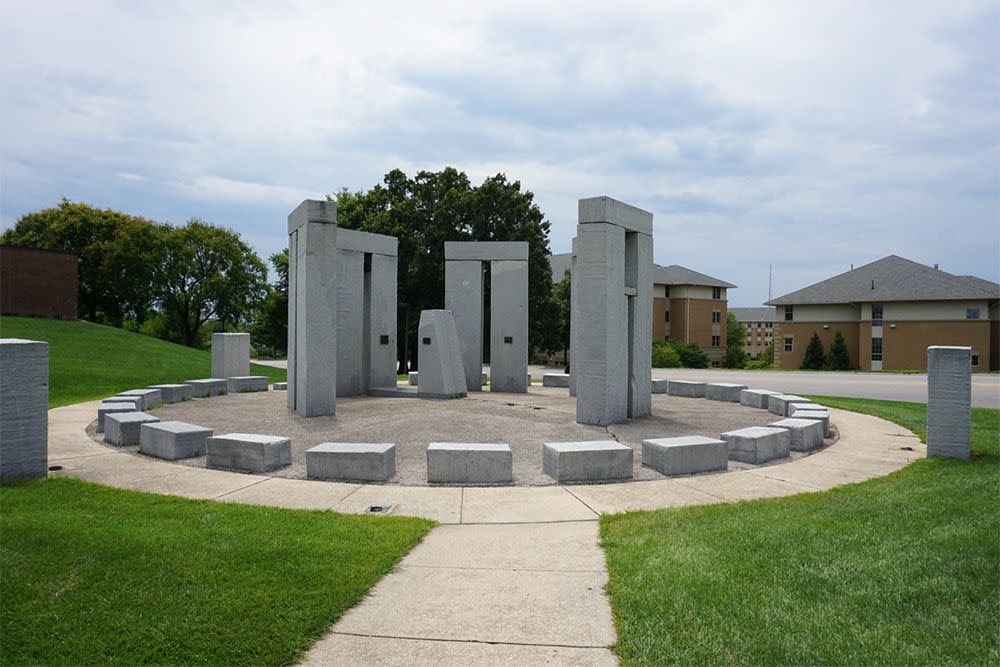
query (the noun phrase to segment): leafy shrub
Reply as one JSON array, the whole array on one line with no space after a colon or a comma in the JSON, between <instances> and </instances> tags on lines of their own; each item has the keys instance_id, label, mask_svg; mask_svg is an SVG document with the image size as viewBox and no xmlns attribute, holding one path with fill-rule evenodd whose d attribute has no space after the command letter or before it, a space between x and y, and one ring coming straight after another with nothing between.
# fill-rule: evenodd
<instances>
[{"instance_id":1,"label":"leafy shrub","mask_svg":"<svg viewBox=\"0 0 1000 667\"><path fill-rule=\"evenodd\" d=\"M652 367L657 368L672 368L681 367L681 359L677 351L668 342L662 341L653 342L652 353Z\"/></svg>"},{"instance_id":2,"label":"leafy shrub","mask_svg":"<svg viewBox=\"0 0 1000 667\"><path fill-rule=\"evenodd\" d=\"M804 358L800 368L803 370L822 370L826 363L826 357L823 344L817 333L814 332L808 344L804 354Z\"/></svg>"},{"instance_id":3,"label":"leafy shrub","mask_svg":"<svg viewBox=\"0 0 1000 667\"><path fill-rule=\"evenodd\" d=\"M708 368L710 364L708 357L695 343L683 343L674 339L671 339L665 342L672 347L677 352L682 366L688 368Z\"/></svg>"}]
</instances>

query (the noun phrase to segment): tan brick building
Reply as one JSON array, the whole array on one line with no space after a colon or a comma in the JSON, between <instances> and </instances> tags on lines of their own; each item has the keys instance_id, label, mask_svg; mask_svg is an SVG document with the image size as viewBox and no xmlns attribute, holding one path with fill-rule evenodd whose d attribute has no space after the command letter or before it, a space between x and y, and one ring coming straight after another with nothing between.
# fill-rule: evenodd
<instances>
[{"instance_id":1,"label":"tan brick building","mask_svg":"<svg viewBox=\"0 0 1000 667\"><path fill-rule=\"evenodd\" d=\"M801 366L806 346L814 333L818 334L827 352L838 330L845 337L852 366L865 370L897 370L926 369L926 348L931 345L955 345L972 346L973 370L996 370L1000 364L1000 285L974 276L959 276L896 256L890 256L769 301L777 309L774 327L775 368L796 369Z\"/></svg>"},{"instance_id":2,"label":"tan brick building","mask_svg":"<svg viewBox=\"0 0 1000 667\"><path fill-rule=\"evenodd\" d=\"M749 308L730 308L729 312L746 328L746 337L744 341L744 350L751 359L758 359L763 351L772 343L776 310L772 307L751 307Z\"/></svg>"}]
</instances>

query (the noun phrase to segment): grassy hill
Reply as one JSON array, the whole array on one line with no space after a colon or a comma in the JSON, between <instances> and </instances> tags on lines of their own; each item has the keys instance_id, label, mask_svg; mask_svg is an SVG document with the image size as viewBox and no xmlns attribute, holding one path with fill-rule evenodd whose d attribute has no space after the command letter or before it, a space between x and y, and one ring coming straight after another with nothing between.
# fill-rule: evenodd
<instances>
[{"instance_id":1,"label":"grassy hill","mask_svg":"<svg viewBox=\"0 0 1000 667\"><path fill-rule=\"evenodd\" d=\"M67 321L5 316L0 318L0 337L48 341L50 373L49 408L109 396L121 391L155 384L184 382L188 380L211 377L211 352L191 348L124 330L83 321ZM268 376L273 381L285 381L286 370L251 364L251 374Z\"/></svg>"}]
</instances>

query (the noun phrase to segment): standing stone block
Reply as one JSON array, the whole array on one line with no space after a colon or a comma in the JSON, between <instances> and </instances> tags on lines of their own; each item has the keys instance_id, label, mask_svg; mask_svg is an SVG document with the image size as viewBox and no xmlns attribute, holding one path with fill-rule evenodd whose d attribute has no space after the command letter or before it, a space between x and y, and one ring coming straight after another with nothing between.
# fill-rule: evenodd
<instances>
[{"instance_id":1,"label":"standing stone block","mask_svg":"<svg viewBox=\"0 0 1000 667\"><path fill-rule=\"evenodd\" d=\"M651 394L667 394L670 380L665 379L651 379Z\"/></svg>"},{"instance_id":2,"label":"standing stone block","mask_svg":"<svg viewBox=\"0 0 1000 667\"><path fill-rule=\"evenodd\" d=\"M668 386L668 395L685 397L702 398L706 395L706 383L702 382L679 380L670 380Z\"/></svg>"},{"instance_id":3,"label":"standing stone block","mask_svg":"<svg viewBox=\"0 0 1000 667\"><path fill-rule=\"evenodd\" d=\"M729 449L729 459L754 464L761 464L775 459L788 457L790 449L790 438L788 430L783 428L765 427L748 427L721 434L721 439L727 442Z\"/></svg>"},{"instance_id":4,"label":"standing stone block","mask_svg":"<svg viewBox=\"0 0 1000 667\"><path fill-rule=\"evenodd\" d=\"M146 388L144 389L136 389L120 392L117 396L121 397L128 396L137 396L143 399L143 409L153 409L163 405L162 395L159 389Z\"/></svg>"},{"instance_id":5,"label":"standing stone block","mask_svg":"<svg viewBox=\"0 0 1000 667\"><path fill-rule=\"evenodd\" d=\"M228 384L226 379L222 378L207 378L207 379L188 380L184 383L190 386L191 397L200 398L226 394Z\"/></svg>"},{"instance_id":6,"label":"standing stone block","mask_svg":"<svg viewBox=\"0 0 1000 667\"><path fill-rule=\"evenodd\" d=\"M477 382L482 368L483 356L484 298L483 265L481 260L449 260L446 254L445 271L445 308L454 314L460 344L467 387L468 391L481 391L481 387ZM452 247L451 243L446 243L446 250Z\"/></svg>"},{"instance_id":7,"label":"standing stone block","mask_svg":"<svg viewBox=\"0 0 1000 667\"><path fill-rule=\"evenodd\" d=\"M210 468L239 470L243 472L260 473L271 471L291 464L290 438L276 436L240 433L230 433L225 435L209 437L206 446L207 454L206 465Z\"/></svg>"},{"instance_id":8,"label":"standing stone block","mask_svg":"<svg viewBox=\"0 0 1000 667\"><path fill-rule=\"evenodd\" d=\"M336 314L337 322L337 397L362 395L367 389L365 359L367 340L365 334L365 274L364 270L365 254L337 248L337 280ZM338 247L345 230L338 230Z\"/></svg>"},{"instance_id":9,"label":"standing stone block","mask_svg":"<svg viewBox=\"0 0 1000 667\"><path fill-rule=\"evenodd\" d=\"M462 361L461 350L453 314L446 310L423 310L421 314L418 328L420 376L417 392L419 396L431 398L458 398L467 396L465 371Z\"/></svg>"},{"instance_id":10,"label":"standing stone block","mask_svg":"<svg viewBox=\"0 0 1000 667\"><path fill-rule=\"evenodd\" d=\"M747 388L746 385L726 383L707 383L705 389L705 399L737 403L741 402L741 392Z\"/></svg>"},{"instance_id":11,"label":"standing stone block","mask_svg":"<svg viewBox=\"0 0 1000 667\"><path fill-rule=\"evenodd\" d=\"M967 458L971 457L971 347L929 346L928 354L927 456Z\"/></svg>"},{"instance_id":12,"label":"standing stone block","mask_svg":"<svg viewBox=\"0 0 1000 667\"><path fill-rule=\"evenodd\" d=\"M371 234L387 240L383 244L391 246L391 252L374 252L370 254L369 270L366 274L366 335L369 342L366 357L368 368L368 388L396 387L396 380L398 361L397 326L398 304L397 288L398 284L398 238Z\"/></svg>"},{"instance_id":13,"label":"standing stone block","mask_svg":"<svg viewBox=\"0 0 1000 667\"><path fill-rule=\"evenodd\" d=\"M812 408L806 409L798 408L791 411L790 418L800 419L809 419L821 421L823 424L823 431L825 439L833 436L830 427L830 418L829 411L824 408Z\"/></svg>"},{"instance_id":14,"label":"standing stone block","mask_svg":"<svg viewBox=\"0 0 1000 667\"><path fill-rule=\"evenodd\" d=\"M164 404L174 404L189 400L191 397L191 387L186 384L163 384L159 385L151 385L150 388L156 389L160 390L162 399Z\"/></svg>"},{"instance_id":15,"label":"standing stone block","mask_svg":"<svg viewBox=\"0 0 1000 667\"><path fill-rule=\"evenodd\" d=\"M768 409L769 405L769 397L773 395L778 395L781 393L776 391L753 389L745 389L740 392L740 403L745 406L760 409Z\"/></svg>"},{"instance_id":16,"label":"standing stone block","mask_svg":"<svg viewBox=\"0 0 1000 667\"><path fill-rule=\"evenodd\" d=\"M396 446L391 443L341 443L325 442L306 451L306 461L307 477L314 479L360 481L385 481L394 475L396 467L395 462Z\"/></svg>"},{"instance_id":17,"label":"standing stone block","mask_svg":"<svg viewBox=\"0 0 1000 667\"><path fill-rule=\"evenodd\" d=\"M48 343L14 338L0 339L0 481L43 478L47 475L48 467L47 431L48 389Z\"/></svg>"},{"instance_id":18,"label":"standing stone block","mask_svg":"<svg viewBox=\"0 0 1000 667\"><path fill-rule=\"evenodd\" d=\"M127 412L123 413L113 413L105 415L104 432L104 442L117 446L128 446L140 444L141 424L160 422L159 418L142 412Z\"/></svg>"},{"instance_id":19,"label":"standing stone block","mask_svg":"<svg viewBox=\"0 0 1000 667\"><path fill-rule=\"evenodd\" d=\"M571 260L570 275L571 279L570 288L570 358L566 361L570 362L570 371L574 352L578 347L577 339L582 323L576 321L575 314L579 312L578 282L571 277L577 274L577 264L578 240L575 236L571 242ZM576 383L575 379L570 372L569 389L569 396L576 398ZM555 282L560 282L565 276L554 276Z\"/></svg>"},{"instance_id":20,"label":"standing stone block","mask_svg":"<svg viewBox=\"0 0 1000 667\"><path fill-rule=\"evenodd\" d=\"M558 482L583 481L599 481L632 478L633 452L632 448L615 441L586 441L576 442L544 443L543 448L543 471Z\"/></svg>"},{"instance_id":21,"label":"standing stone block","mask_svg":"<svg viewBox=\"0 0 1000 667\"><path fill-rule=\"evenodd\" d=\"M107 402L103 402L98 406L97 413L97 426L96 433L104 433L104 423L106 415L129 412L136 412L137 410L132 403Z\"/></svg>"},{"instance_id":22,"label":"standing stone block","mask_svg":"<svg viewBox=\"0 0 1000 667\"><path fill-rule=\"evenodd\" d=\"M250 333L213 333L212 338L212 378L225 378L249 375L250 341Z\"/></svg>"},{"instance_id":23,"label":"standing stone block","mask_svg":"<svg viewBox=\"0 0 1000 667\"><path fill-rule=\"evenodd\" d=\"M725 441L701 436L686 436L680 437L642 440L642 464L658 471L665 475L691 474L716 470L725 470L728 466L728 446Z\"/></svg>"},{"instance_id":24,"label":"standing stone block","mask_svg":"<svg viewBox=\"0 0 1000 667\"><path fill-rule=\"evenodd\" d=\"M820 420L793 418L788 418L769 424L769 427L788 429L790 440L790 450L795 451L810 451L822 445L824 436L824 423Z\"/></svg>"},{"instance_id":25,"label":"standing stone block","mask_svg":"<svg viewBox=\"0 0 1000 667\"><path fill-rule=\"evenodd\" d=\"M509 444L473 443L452 443L434 442L429 445L426 452L427 462L427 476L429 482L465 484L490 483L512 483L512 453Z\"/></svg>"},{"instance_id":26,"label":"standing stone block","mask_svg":"<svg viewBox=\"0 0 1000 667\"><path fill-rule=\"evenodd\" d=\"M527 391L525 372L528 362L528 278L527 245L525 241L524 246L525 261L491 261L491 271L490 390L494 392L523 393Z\"/></svg>"},{"instance_id":27,"label":"standing stone block","mask_svg":"<svg viewBox=\"0 0 1000 667\"><path fill-rule=\"evenodd\" d=\"M417 371L410 371L408 374L408 384L411 386L418 386L419 376Z\"/></svg>"},{"instance_id":28,"label":"standing stone block","mask_svg":"<svg viewBox=\"0 0 1000 667\"><path fill-rule=\"evenodd\" d=\"M542 375L542 383L544 387L566 388L570 386L570 375L562 373L547 373Z\"/></svg>"},{"instance_id":29,"label":"standing stone block","mask_svg":"<svg viewBox=\"0 0 1000 667\"><path fill-rule=\"evenodd\" d=\"M142 423L140 429L140 444L139 451L144 454L167 460L177 460L205 455L208 438L212 436L212 430L207 428L179 421L169 421L156 423Z\"/></svg>"},{"instance_id":30,"label":"standing stone block","mask_svg":"<svg viewBox=\"0 0 1000 667\"><path fill-rule=\"evenodd\" d=\"M269 379L265 376L245 376L243 377L231 377L227 379L227 392L231 394L242 393L268 391Z\"/></svg>"}]
</instances>

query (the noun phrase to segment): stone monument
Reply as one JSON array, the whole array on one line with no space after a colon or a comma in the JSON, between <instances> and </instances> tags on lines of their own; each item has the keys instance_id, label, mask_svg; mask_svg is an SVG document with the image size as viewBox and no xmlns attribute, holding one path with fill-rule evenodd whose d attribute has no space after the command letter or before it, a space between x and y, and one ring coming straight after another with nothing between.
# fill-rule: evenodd
<instances>
[{"instance_id":1,"label":"stone monument","mask_svg":"<svg viewBox=\"0 0 1000 667\"><path fill-rule=\"evenodd\" d=\"M928 358L928 396L926 429L927 437L927 456L969 458L971 454L971 347L931 346L927 348Z\"/></svg>"},{"instance_id":2,"label":"stone monument","mask_svg":"<svg viewBox=\"0 0 1000 667\"><path fill-rule=\"evenodd\" d=\"M457 330L453 313L448 310L425 310L421 312L418 333L419 365L420 369L417 390L418 395L430 398L458 398L467 396L466 380Z\"/></svg>"},{"instance_id":3,"label":"stone monument","mask_svg":"<svg viewBox=\"0 0 1000 667\"><path fill-rule=\"evenodd\" d=\"M0 426L0 481L42 478L47 475L48 343L21 339L7 338L0 340Z\"/></svg>"},{"instance_id":4,"label":"stone monument","mask_svg":"<svg viewBox=\"0 0 1000 667\"><path fill-rule=\"evenodd\" d=\"M212 338L212 377L219 379L234 377L248 376L250 365L250 333L213 333Z\"/></svg>"}]
</instances>

